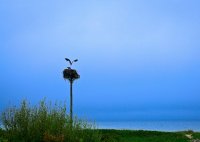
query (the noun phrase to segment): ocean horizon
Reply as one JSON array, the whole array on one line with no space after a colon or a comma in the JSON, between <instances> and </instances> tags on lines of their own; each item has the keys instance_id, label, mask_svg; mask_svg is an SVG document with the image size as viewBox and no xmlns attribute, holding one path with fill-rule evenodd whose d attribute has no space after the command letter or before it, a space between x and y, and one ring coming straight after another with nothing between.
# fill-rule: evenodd
<instances>
[{"instance_id":1,"label":"ocean horizon","mask_svg":"<svg viewBox=\"0 0 200 142\"><path fill-rule=\"evenodd\" d=\"M102 129L118 129L125 130L123 129L132 130L144 130L161 131L167 131L171 132L178 131L184 131L191 130L195 131L200 132L200 120L188 121L182 121L172 120L168 121L164 120L160 121L151 120L145 121L147 120L143 120L139 121L98 121L96 122L97 128Z\"/></svg>"}]
</instances>

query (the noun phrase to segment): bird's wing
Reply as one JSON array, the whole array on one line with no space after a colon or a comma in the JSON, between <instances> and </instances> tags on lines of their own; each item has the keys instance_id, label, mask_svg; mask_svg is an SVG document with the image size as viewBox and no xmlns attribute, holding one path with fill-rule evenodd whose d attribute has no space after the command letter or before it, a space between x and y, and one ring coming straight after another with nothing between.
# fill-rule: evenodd
<instances>
[{"instance_id":1,"label":"bird's wing","mask_svg":"<svg viewBox=\"0 0 200 142\"><path fill-rule=\"evenodd\" d=\"M66 61L71 61L67 58L65 58Z\"/></svg>"},{"instance_id":2,"label":"bird's wing","mask_svg":"<svg viewBox=\"0 0 200 142\"><path fill-rule=\"evenodd\" d=\"M72 65L72 63L70 59L66 58L64 59L67 61L69 61L70 65Z\"/></svg>"},{"instance_id":3,"label":"bird's wing","mask_svg":"<svg viewBox=\"0 0 200 142\"><path fill-rule=\"evenodd\" d=\"M79 59L75 59L74 62L77 62L78 60Z\"/></svg>"}]
</instances>

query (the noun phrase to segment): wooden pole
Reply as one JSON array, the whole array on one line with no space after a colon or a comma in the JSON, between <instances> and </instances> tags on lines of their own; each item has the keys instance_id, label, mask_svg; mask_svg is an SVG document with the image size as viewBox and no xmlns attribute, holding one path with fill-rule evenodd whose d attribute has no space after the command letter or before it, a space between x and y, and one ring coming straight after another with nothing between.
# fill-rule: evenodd
<instances>
[{"instance_id":1,"label":"wooden pole","mask_svg":"<svg viewBox=\"0 0 200 142\"><path fill-rule=\"evenodd\" d=\"M72 124L70 124L72 128L73 120L73 97L72 90L73 92L72 88L73 82L71 79L70 84L70 122Z\"/></svg>"},{"instance_id":2,"label":"wooden pole","mask_svg":"<svg viewBox=\"0 0 200 142\"><path fill-rule=\"evenodd\" d=\"M70 114L69 118L70 117L69 119L71 128L73 127L73 84L74 80L79 79L80 77L80 76L76 71L75 69L67 68L69 69L64 69L63 74L64 79L65 79L69 80L70 86L70 112L69 116Z\"/></svg>"}]
</instances>

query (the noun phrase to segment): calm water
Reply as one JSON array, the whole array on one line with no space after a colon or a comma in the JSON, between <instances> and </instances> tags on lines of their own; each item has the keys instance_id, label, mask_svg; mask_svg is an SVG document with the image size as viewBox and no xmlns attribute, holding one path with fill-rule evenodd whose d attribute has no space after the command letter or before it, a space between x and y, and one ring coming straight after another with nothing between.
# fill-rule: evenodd
<instances>
[{"instance_id":1,"label":"calm water","mask_svg":"<svg viewBox=\"0 0 200 142\"><path fill-rule=\"evenodd\" d=\"M109 129L122 129L139 130L150 130L167 131L178 131L189 130L200 131L200 121L130 121L122 122L118 121L120 122L96 122L98 127L98 128Z\"/></svg>"}]
</instances>

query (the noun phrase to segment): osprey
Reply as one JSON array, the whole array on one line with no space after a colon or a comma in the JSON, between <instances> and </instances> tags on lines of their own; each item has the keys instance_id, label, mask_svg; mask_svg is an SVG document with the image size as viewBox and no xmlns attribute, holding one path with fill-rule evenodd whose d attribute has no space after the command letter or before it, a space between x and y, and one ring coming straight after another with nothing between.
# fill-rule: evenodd
<instances>
[{"instance_id":1,"label":"osprey","mask_svg":"<svg viewBox=\"0 0 200 142\"><path fill-rule=\"evenodd\" d=\"M74 62L77 62L79 60L77 59L76 59L72 61L70 59L66 58L64 59L69 62L71 66Z\"/></svg>"}]
</instances>

